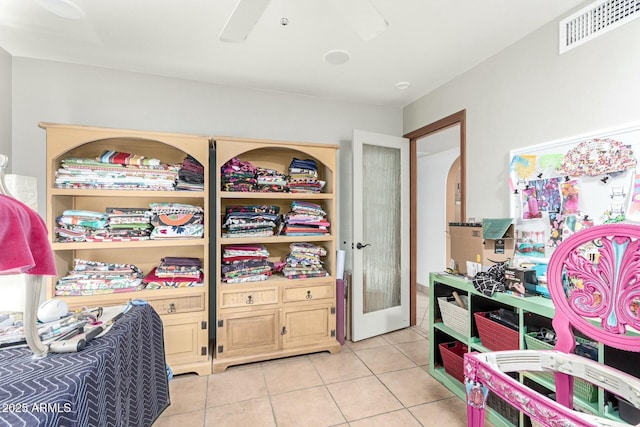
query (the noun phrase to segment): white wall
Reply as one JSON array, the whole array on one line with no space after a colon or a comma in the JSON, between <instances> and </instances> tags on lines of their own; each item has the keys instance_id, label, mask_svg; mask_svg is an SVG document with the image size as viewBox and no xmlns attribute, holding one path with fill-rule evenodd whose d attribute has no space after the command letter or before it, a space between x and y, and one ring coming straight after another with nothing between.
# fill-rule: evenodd
<instances>
[{"instance_id":1,"label":"white wall","mask_svg":"<svg viewBox=\"0 0 640 427\"><path fill-rule=\"evenodd\" d=\"M417 283L429 287L429 272L436 271L442 271L447 267L446 252L446 188L448 173L453 163L459 155L459 148L455 148L418 158L417 163L417 234L416 275ZM458 139L459 131L456 126L457 133L452 134Z\"/></svg>"},{"instance_id":2,"label":"white wall","mask_svg":"<svg viewBox=\"0 0 640 427\"><path fill-rule=\"evenodd\" d=\"M352 129L357 128L400 136L402 129L402 110L396 109L321 100L310 97L228 87L93 67L22 58L13 58L13 141L14 173L37 177L40 211L45 208L45 132L37 126L40 121L223 136L231 136L330 143L352 140ZM350 206L339 206L339 211L350 211Z\"/></svg>"},{"instance_id":3,"label":"white wall","mask_svg":"<svg viewBox=\"0 0 640 427\"><path fill-rule=\"evenodd\" d=\"M8 155L10 158L9 171L11 168L11 157L12 153L11 134L12 129L11 125L12 119L11 105L12 101L12 56L0 47L0 153Z\"/></svg>"},{"instance_id":4,"label":"white wall","mask_svg":"<svg viewBox=\"0 0 640 427\"><path fill-rule=\"evenodd\" d=\"M562 55L558 55L558 21L554 21L428 95L404 108L404 133L409 132L463 109L467 110L466 148L467 168L466 183L467 217L501 217L509 215L508 164L508 150L619 126L640 121L640 86L637 79L640 71L640 20L636 20Z\"/></svg>"}]
</instances>

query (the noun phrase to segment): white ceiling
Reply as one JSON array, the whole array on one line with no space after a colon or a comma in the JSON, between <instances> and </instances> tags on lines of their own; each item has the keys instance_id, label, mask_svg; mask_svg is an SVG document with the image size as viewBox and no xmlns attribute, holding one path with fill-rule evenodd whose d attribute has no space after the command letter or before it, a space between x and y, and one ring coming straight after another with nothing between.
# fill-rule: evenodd
<instances>
[{"instance_id":1,"label":"white ceiling","mask_svg":"<svg viewBox=\"0 0 640 427\"><path fill-rule=\"evenodd\" d=\"M363 41L324 0L273 0L244 43L223 43L218 40L219 33L235 6L237 0L72 0L86 13L83 20L68 20L53 15L37 5L44 0L0 0L0 46L14 56L52 60L146 73L224 85L300 94L323 98L394 107L402 107L419 98L580 4L583 0L371 0L389 24L388 29L371 41ZM334 49L344 49L350 53L352 59L344 65L331 65L323 61L324 53ZM396 82L411 82L407 90L396 89ZM289 26L279 25L282 17L288 18Z\"/></svg>"}]
</instances>

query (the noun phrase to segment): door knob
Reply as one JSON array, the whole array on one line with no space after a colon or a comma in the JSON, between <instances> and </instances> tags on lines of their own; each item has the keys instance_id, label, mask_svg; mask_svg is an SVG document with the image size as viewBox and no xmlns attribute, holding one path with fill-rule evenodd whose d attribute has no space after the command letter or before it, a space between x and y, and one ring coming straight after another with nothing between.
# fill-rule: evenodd
<instances>
[{"instance_id":1,"label":"door knob","mask_svg":"<svg viewBox=\"0 0 640 427\"><path fill-rule=\"evenodd\" d=\"M358 249L362 249L368 246L372 246L369 244L364 244L364 245L359 242L356 244L356 248Z\"/></svg>"}]
</instances>

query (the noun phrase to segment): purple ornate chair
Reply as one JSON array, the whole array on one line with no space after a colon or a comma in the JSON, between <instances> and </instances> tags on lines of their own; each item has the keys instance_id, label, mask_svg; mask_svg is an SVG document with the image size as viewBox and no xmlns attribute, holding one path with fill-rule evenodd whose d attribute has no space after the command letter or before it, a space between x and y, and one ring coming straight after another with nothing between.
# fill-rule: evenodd
<instances>
[{"instance_id":1,"label":"purple ornate chair","mask_svg":"<svg viewBox=\"0 0 640 427\"><path fill-rule=\"evenodd\" d=\"M627 351L640 352L640 226L628 224L613 224L596 226L574 234L562 242L552 255L547 272L548 286L555 308L555 316L552 323L557 336L557 343L553 350L525 350L467 353L464 357L465 383L467 394L468 426L484 427L484 410L488 391L492 392L539 424L545 426L627 426L627 424L573 410L573 378L581 378L626 400L636 408L640 408L640 379L589 359L572 353L576 345L573 329L607 346ZM535 391L505 373L522 371L554 372L556 387L556 402Z\"/></svg>"}]
</instances>

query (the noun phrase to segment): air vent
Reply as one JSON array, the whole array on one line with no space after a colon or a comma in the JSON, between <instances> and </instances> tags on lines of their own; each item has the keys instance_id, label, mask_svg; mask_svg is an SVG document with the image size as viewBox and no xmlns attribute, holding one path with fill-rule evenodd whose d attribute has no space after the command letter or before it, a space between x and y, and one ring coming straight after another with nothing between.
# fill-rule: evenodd
<instances>
[{"instance_id":1,"label":"air vent","mask_svg":"<svg viewBox=\"0 0 640 427\"><path fill-rule=\"evenodd\" d=\"M559 23L559 53L561 54L633 20L640 17L640 0L599 0L566 18Z\"/></svg>"}]
</instances>

